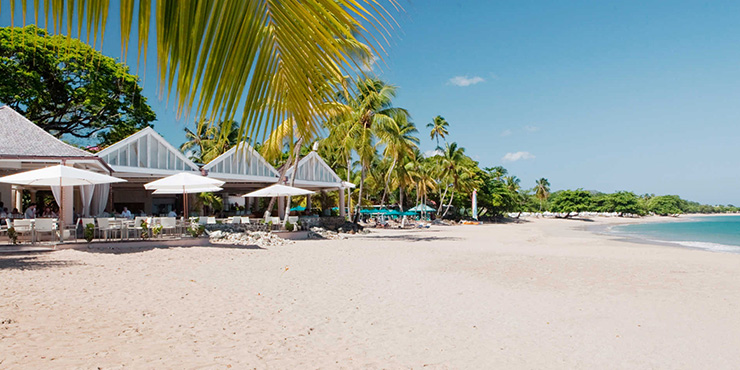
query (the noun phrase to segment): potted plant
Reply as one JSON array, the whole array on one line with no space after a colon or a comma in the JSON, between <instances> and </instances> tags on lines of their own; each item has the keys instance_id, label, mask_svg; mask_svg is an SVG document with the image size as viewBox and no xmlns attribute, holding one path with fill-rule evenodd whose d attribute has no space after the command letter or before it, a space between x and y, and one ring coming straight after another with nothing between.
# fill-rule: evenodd
<instances>
[{"instance_id":1,"label":"potted plant","mask_svg":"<svg viewBox=\"0 0 740 370\"><path fill-rule=\"evenodd\" d=\"M84 232L84 238L88 243L89 245L94 238L95 225L91 223L89 223L85 225Z\"/></svg>"},{"instance_id":2,"label":"potted plant","mask_svg":"<svg viewBox=\"0 0 740 370\"><path fill-rule=\"evenodd\" d=\"M7 231L8 236L11 241L13 245L17 244L18 240L18 235L14 227L10 227Z\"/></svg>"}]
</instances>

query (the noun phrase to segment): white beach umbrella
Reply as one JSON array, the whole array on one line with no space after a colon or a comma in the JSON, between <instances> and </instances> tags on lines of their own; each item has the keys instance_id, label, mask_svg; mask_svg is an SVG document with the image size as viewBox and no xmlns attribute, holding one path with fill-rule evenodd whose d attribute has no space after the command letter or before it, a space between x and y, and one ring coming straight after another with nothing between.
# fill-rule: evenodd
<instances>
[{"instance_id":1,"label":"white beach umbrella","mask_svg":"<svg viewBox=\"0 0 740 370\"><path fill-rule=\"evenodd\" d=\"M0 183L6 183L22 185L47 186L67 186L90 185L113 183L127 181L122 179L90 171L62 165L53 166L11 175L0 178Z\"/></svg>"},{"instance_id":2,"label":"white beach umbrella","mask_svg":"<svg viewBox=\"0 0 740 370\"><path fill-rule=\"evenodd\" d=\"M315 192L291 186L275 184L264 188L241 196L244 197L273 197L296 196L312 194Z\"/></svg>"},{"instance_id":3,"label":"white beach umbrella","mask_svg":"<svg viewBox=\"0 0 740 370\"><path fill-rule=\"evenodd\" d=\"M171 189L177 189L181 190L195 189L207 187L221 187L225 182L223 181L196 174L184 172L176 174L148 183L143 186L148 190Z\"/></svg>"},{"instance_id":4,"label":"white beach umbrella","mask_svg":"<svg viewBox=\"0 0 740 370\"><path fill-rule=\"evenodd\" d=\"M188 218L188 211L187 194L195 193L219 191L225 182L223 181L191 173L182 172L143 185L148 190L155 190L155 194L183 194L184 216Z\"/></svg>"},{"instance_id":5,"label":"white beach umbrella","mask_svg":"<svg viewBox=\"0 0 740 370\"><path fill-rule=\"evenodd\" d=\"M220 187L216 186L208 186L210 187L196 188L189 188L184 191L188 194L194 193L211 192L218 192L224 189ZM153 194L183 194L183 189L173 189L161 188L154 191Z\"/></svg>"},{"instance_id":6,"label":"white beach umbrella","mask_svg":"<svg viewBox=\"0 0 740 370\"><path fill-rule=\"evenodd\" d=\"M58 186L61 188L69 186L92 185L125 182L126 180L107 175L63 165L56 165L39 169L7 176L0 178L0 183L7 183L21 185L46 186ZM64 191L61 191L61 198L59 203L60 213L60 225L64 225L64 212L63 208L64 200Z\"/></svg>"}]
</instances>

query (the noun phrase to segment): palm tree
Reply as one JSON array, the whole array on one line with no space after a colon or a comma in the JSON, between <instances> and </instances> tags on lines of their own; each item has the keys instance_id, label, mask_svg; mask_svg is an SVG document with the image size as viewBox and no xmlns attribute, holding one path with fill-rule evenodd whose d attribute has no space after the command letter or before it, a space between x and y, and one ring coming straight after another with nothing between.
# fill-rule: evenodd
<instances>
[{"instance_id":1,"label":"palm tree","mask_svg":"<svg viewBox=\"0 0 740 370\"><path fill-rule=\"evenodd\" d=\"M434 118L432 122L427 124L427 128L431 128L430 137L433 141L436 137L437 149L442 149L439 144L440 137L444 139L449 133L448 128L449 124L443 117L438 115Z\"/></svg>"},{"instance_id":2,"label":"palm tree","mask_svg":"<svg viewBox=\"0 0 740 370\"><path fill-rule=\"evenodd\" d=\"M198 163L207 163L224 153L237 143L239 128L239 123L232 121L222 121L216 124L208 120L201 120L196 123L196 128L194 132L185 127L186 137L186 142L181 145L180 151L184 153L190 152L190 159Z\"/></svg>"},{"instance_id":3,"label":"palm tree","mask_svg":"<svg viewBox=\"0 0 740 370\"><path fill-rule=\"evenodd\" d=\"M449 188L452 188L452 195L450 199L450 205L454 197L455 187L457 184L461 174L467 171L467 169L463 167L463 162L467 157L464 153L465 149L457 145L456 142L446 144L443 154L439 160L440 167L442 175L441 177L443 182L446 186L444 192L440 199L440 203L437 214L441 214L444 203L444 199Z\"/></svg>"},{"instance_id":4,"label":"palm tree","mask_svg":"<svg viewBox=\"0 0 740 370\"><path fill-rule=\"evenodd\" d=\"M405 109L394 107L391 102L396 95L396 87L374 78L363 78L356 82L354 96L340 96L340 101L351 108L340 119L336 132L347 137L348 141L352 143L359 158L361 173L357 207L361 206L363 193L367 172L376 154L376 130L397 125L396 119L402 119L402 117L408 117L408 113Z\"/></svg>"},{"instance_id":5,"label":"palm tree","mask_svg":"<svg viewBox=\"0 0 740 370\"><path fill-rule=\"evenodd\" d=\"M145 64L150 30L156 29L157 63L160 89L174 96L179 112L195 111L201 120L209 115L219 120L231 120L241 110L241 122L246 128L240 132L244 138L269 127L273 127L287 118L293 119L304 133L315 132L325 117L316 117L310 108L333 98L333 92L316 90L312 83L325 79L341 79L344 75L357 72L373 58L372 50L383 45L364 46L361 41L382 39L394 26L395 20L387 8L400 9L396 0L367 1L339 0L330 1L322 0L287 1L267 0L239 1L222 0L183 2L179 0L125 0L113 12L120 14L122 60L126 60L133 25L137 27L139 58L143 55ZM22 0L25 21L26 8L45 18L46 25L52 19L54 33L62 33L65 24L67 36L73 37L73 19L78 25L75 36L95 45L100 38L102 44L111 0L47 0L42 7L38 1ZM12 27L15 1L11 1L10 14Z\"/></svg>"},{"instance_id":6,"label":"palm tree","mask_svg":"<svg viewBox=\"0 0 740 370\"><path fill-rule=\"evenodd\" d=\"M385 146L383 153L384 157L391 160L392 162L386 174L384 191L381 204L385 204L385 201L391 178L397 170L396 166L399 162L403 162L406 158L414 154L413 149L418 147L419 139L414 134L418 132L413 122L408 121L408 117L403 110L399 115L392 120L381 121L376 130L379 139L379 143Z\"/></svg>"},{"instance_id":7,"label":"palm tree","mask_svg":"<svg viewBox=\"0 0 740 370\"><path fill-rule=\"evenodd\" d=\"M541 178L538 180L536 180L535 192L535 196L539 199L540 203L540 209L539 207L540 212L542 211L543 203L546 201L550 194L550 185L549 181L545 178Z\"/></svg>"}]
</instances>

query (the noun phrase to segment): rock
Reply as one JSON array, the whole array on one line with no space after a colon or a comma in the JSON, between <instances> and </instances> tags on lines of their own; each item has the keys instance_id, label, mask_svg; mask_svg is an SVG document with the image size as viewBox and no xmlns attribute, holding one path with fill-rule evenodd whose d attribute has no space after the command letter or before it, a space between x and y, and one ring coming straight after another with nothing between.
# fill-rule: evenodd
<instances>
[{"instance_id":1,"label":"rock","mask_svg":"<svg viewBox=\"0 0 740 370\"><path fill-rule=\"evenodd\" d=\"M294 242L283 239L276 235L270 232L261 231L245 232L226 232L218 230L208 232L209 234L210 241L215 244L223 244L251 246L267 247L282 246L287 244L291 244Z\"/></svg>"}]
</instances>

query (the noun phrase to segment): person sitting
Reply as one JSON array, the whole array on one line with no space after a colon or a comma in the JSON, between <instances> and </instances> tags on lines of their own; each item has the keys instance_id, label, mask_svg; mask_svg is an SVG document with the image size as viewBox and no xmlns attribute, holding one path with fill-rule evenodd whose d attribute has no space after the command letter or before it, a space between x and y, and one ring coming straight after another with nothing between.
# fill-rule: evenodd
<instances>
[{"instance_id":1,"label":"person sitting","mask_svg":"<svg viewBox=\"0 0 740 370\"><path fill-rule=\"evenodd\" d=\"M36 217L36 204L34 203L32 203L26 210L24 214L24 218L27 219L35 219Z\"/></svg>"},{"instance_id":2,"label":"person sitting","mask_svg":"<svg viewBox=\"0 0 740 370\"><path fill-rule=\"evenodd\" d=\"M0 220L3 220L3 222L5 218L8 217L8 213L7 208L2 207L2 202L0 202Z\"/></svg>"},{"instance_id":3,"label":"person sitting","mask_svg":"<svg viewBox=\"0 0 740 370\"><path fill-rule=\"evenodd\" d=\"M177 217L177 214L175 210L173 208L167 215L167 217Z\"/></svg>"},{"instance_id":4,"label":"person sitting","mask_svg":"<svg viewBox=\"0 0 740 370\"><path fill-rule=\"evenodd\" d=\"M133 218L132 214L128 209L127 207L123 207L123 211L121 213L121 217L128 219L132 219Z\"/></svg>"},{"instance_id":5,"label":"person sitting","mask_svg":"<svg viewBox=\"0 0 740 370\"><path fill-rule=\"evenodd\" d=\"M52 218L54 217L50 207L46 206L48 207L45 207L41 217L46 218Z\"/></svg>"}]
</instances>

